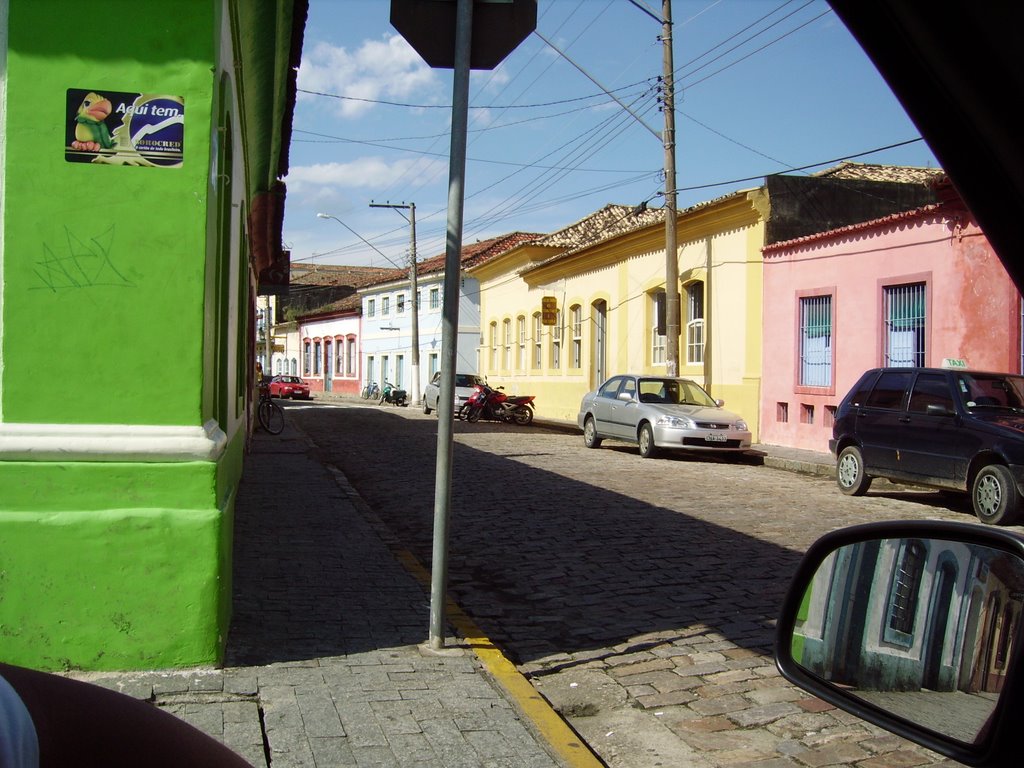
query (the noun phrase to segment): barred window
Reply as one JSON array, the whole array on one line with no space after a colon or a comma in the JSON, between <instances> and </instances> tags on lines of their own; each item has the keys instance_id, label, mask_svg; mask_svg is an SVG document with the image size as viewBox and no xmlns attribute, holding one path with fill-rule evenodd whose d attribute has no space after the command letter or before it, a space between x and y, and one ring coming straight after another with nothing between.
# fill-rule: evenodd
<instances>
[{"instance_id":1,"label":"barred window","mask_svg":"<svg viewBox=\"0 0 1024 768\"><path fill-rule=\"evenodd\" d=\"M888 625L890 629L908 636L913 633L921 583L925 562L925 547L920 541L910 540L903 545L890 591Z\"/></svg>"},{"instance_id":2,"label":"barred window","mask_svg":"<svg viewBox=\"0 0 1024 768\"><path fill-rule=\"evenodd\" d=\"M551 327L551 368L557 370L561 368L562 323L562 315L561 310L556 310L556 324Z\"/></svg>"},{"instance_id":3,"label":"barred window","mask_svg":"<svg viewBox=\"0 0 1024 768\"><path fill-rule=\"evenodd\" d=\"M804 386L826 387L832 384L832 296L817 296L800 299L799 305L800 319L800 384Z\"/></svg>"},{"instance_id":4,"label":"barred window","mask_svg":"<svg viewBox=\"0 0 1024 768\"><path fill-rule=\"evenodd\" d=\"M886 287L884 291L884 366L924 367L926 358L926 296L924 283L917 283L898 286Z\"/></svg>"},{"instance_id":5,"label":"barred window","mask_svg":"<svg viewBox=\"0 0 1024 768\"><path fill-rule=\"evenodd\" d=\"M540 312L533 315L533 369L540 369L543 363L542 346L543 331L542 316Z\"/></svg>"},{"instance_id":6,"label":"barred window","mask_svg":"<svg viewBox=\"0 0 1024 768\"><path fill-rule=\"evenodd\" d=\"M517 359L516 369L520 370L526 370L526 320L524 316L519 316L517 319Z\"/></svg>"}]
</instances>

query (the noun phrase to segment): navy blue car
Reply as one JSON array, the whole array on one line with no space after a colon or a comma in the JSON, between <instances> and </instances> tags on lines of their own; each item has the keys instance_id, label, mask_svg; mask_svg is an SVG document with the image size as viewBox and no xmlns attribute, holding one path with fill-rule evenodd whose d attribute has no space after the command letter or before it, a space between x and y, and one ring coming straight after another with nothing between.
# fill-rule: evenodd
<instances>
[{"instance_id":1,"label":"navy blue car","mask_svg":"<svg viewBox=\"0 0 1024 768\"><path fill-rule=\"evenodd\" d=\"M867 370L839 405L829 446L837 461L837 483L843 494L864 495L874 477L923 486L969 492L974 512L983 523L1011 525L1020 520L1024 485L1024 376L953 369L897 367Z\"/></svg>"}]
</instances>

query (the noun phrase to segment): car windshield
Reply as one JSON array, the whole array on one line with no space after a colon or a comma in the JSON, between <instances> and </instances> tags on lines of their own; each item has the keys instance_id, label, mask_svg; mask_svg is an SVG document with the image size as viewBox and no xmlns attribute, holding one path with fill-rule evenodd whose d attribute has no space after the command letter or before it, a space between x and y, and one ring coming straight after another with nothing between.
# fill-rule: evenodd
<instances>
[{"instance_id":1,"label":"car windshield","mask_svg":"<svg viewBox=\"0 0 1024 768\"><path fill-rule=\"evenodd\" d=\"M957 374L957 388L965 407L969 409L1001 408L1024 411L1024 377L1012 375L967 373Z\"/></svg>"},{"instance_id":2,"label":"car windshield","mask_svg":"<svg viewBox=\"0 0 1024 768\"><path fill-rule=\"evenodd\" d=\"M708 406L716 408L717 404L696 382L684 379L662 378L641 378L638 383L639 402Z\"/></svg>"},{"instance_id":3,"label":"car windshield","mask_svg":"<svg viewBox=\"0 0 1024 768\"><path fill-rule=\"evenodd\" d=\"M455 381L455 387L472 387L478 384L483 384L485 383L483 379L474 375L456 374Z\"/></svg>"}]
</instances>

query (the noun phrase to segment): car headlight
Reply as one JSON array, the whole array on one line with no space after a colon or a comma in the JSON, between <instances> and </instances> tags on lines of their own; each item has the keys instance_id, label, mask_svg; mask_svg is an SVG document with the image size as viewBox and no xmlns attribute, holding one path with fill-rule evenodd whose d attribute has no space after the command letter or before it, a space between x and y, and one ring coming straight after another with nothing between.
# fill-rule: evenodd
<instances>
[{"instance_id":1,"label":"car headlight","mask_svg":"<svg viewBox=\"0 0 1024 768\"><path fill-rule=\"evenodd\" d=\"M695 423L691 418L665 415L658 418L656 422L657 426L686 429L693 429L696 427Z\"/></svg>"},{"instance_id":2,"label":"car headlight","mask_svg":"<svg viewBox=\"0 0 1024 768\"><path fill-rule=\"evenodd\" d=\"M748 431L748 425L743 419L736 421L735 428L740 431Z\"/></svg>"}]
</instances>

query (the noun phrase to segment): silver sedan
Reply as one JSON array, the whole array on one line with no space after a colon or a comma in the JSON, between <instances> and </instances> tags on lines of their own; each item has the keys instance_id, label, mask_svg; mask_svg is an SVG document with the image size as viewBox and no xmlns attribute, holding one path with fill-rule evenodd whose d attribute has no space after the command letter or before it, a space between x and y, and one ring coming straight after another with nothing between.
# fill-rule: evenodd
<instances>
[{"instance_id":1,"label":"silver sedan","mask_svg":"<svg viewBox=\"0 0 1024 768\"><path fill-rule=\"evenodd\" d=\"M751 449L751 434L746 423L741 417L722 408L723 402L715 400L693 380L678 378L635 375L618 375L610 378L596 390L588 393L582 399L577 422L583 433L585 446L596 449L604 439L617 439L637 443L641 457L650 458L661 448L721 452L741 452Z\"/></svg>"}]
</instances>

